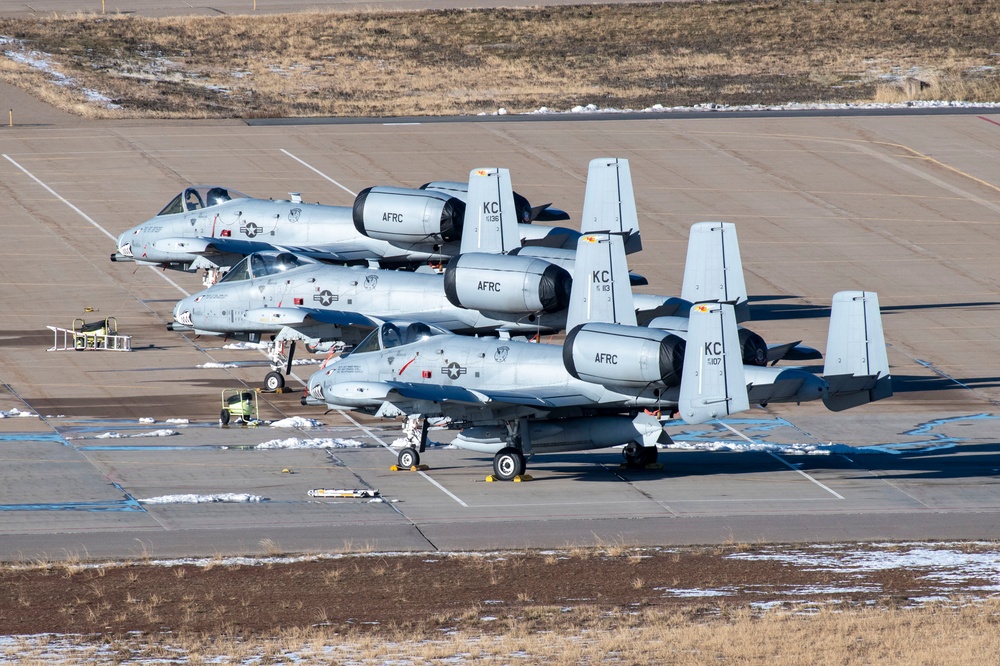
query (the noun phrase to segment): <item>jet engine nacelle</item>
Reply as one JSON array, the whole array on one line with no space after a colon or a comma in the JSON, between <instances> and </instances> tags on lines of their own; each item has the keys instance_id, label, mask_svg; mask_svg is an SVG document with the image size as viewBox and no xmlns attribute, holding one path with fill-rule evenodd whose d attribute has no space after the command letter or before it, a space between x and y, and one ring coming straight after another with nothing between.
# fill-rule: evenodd
<instances>
[{"instance_id":1,"label":"jet engine nacelle","mask_svg":"<svg viewBox=\"0 0 1000 666\"><path fill-rule=\"evenodd\" d=\"M650 385L679 386L683 367L685 341L670 333L660 330L611 324L598 324L590 323L575 327L567 336L563 346L563 360L566 369L573 378L609 386L645 387Z\"/></svg>"},{"instance_id":2,"label":"jet engine nacelle","mask_svg":"<svg viewBox=\"0 0 1000 666\"><path fill-rule=\"evenodd\" d=\"M442 243L460 240L465 212L465 203L447 194L431 190L421 190L379 186L364 189L357 195L353 208L353 221L358 232L370 238L399 243Z\"/></svg>"},{"instance_id":3,"label":"jet engine nacelle","mask_svg":"<svg viewBox=\"0 0 1000 666\"><path fill-rule=\"evenodd\" d=\"M738 331L742 360L745 365L766 366L768 361L768 348L766 343L760 335L748 329L740 327ZM672 316L658 316L647 323L650 328L681 332L682 335L686 333L688 324L688 317L674 315ZM680 299L676 299L681 303L687 303Z\"/></svg>"},{"instance_id":4,"label":"jet engine nacelle","mask_svg":"<svg viewBox=\"0 0 1000 666\"><path fill-rule=\"evenodd\" d=\"M573 280L566 270L541 259L511 255L499 255L483 253L467 253L452 258L446 268L444 280L445 294L450 303L458 307L504 313L529 313L542 312L551 313L566 309Z\"/></svg>"}]
</instances>

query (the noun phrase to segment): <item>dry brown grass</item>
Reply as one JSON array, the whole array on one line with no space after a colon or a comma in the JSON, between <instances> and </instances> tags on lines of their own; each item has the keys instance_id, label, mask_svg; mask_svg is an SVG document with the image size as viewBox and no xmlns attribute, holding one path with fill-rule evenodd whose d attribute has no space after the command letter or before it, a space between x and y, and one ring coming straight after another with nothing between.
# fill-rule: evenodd
<instances>
[{"instance_id":1,"label":"dry brown grass","mask_svg":"<svg viewBox=\"0 0 1000 666\"><path fill-rule=\"evenodd\" d=\"M291 654L297 663L470 663L633 664L767 664L771 666L798 666L804 664L860 664L948 666L953 664L992 663L1000 645L996 627L1000 604L994 602L959 608L932 606L919 609L868 609L845 612L830 609L757 612L743 608L707 615L694 608L679 610L650 609L607 613L584 607L572 611L551 607L525 608L523 621L506 622L493 619L480 608L436 626L387 627L377 631L320 627L281 631L271 637L251 639L230 635L181 634L170 636L121 635L91 640L75 639L71 659L56 637L24 637L4 647L4 653L26 663L81 663L88 661L186 660L195 663L285 663Z\"/></svg>"},{"instance_id":2,"label":"dry brown grass","mask_svg":"<svg viewBox=\"0 0 1000 666\"><path fill-rule=\"evenodd\" d=\"M289 15L157 19L127 16L0 20L0 34L16 37L59 64L57 68L87 88L101 92L123 107L113 111L85 101L80 91L46 82L51 77L6 59L0 61L0 77L81 114L115 117L236 117L409 115L493 112L502 107L517 113L546 105L560 110L587 103L622 108L643 108L653 105L780 103L799 101L870 101L894 91L884 77L934 78L918 94L976 101L998 101L996 35L1000 33L1000 10L995 0L842 0L838 2L803 2L799 0L740 0L708 3L592 6L512 10L452 10L417 12L309 13Z\"/></svg>"}]
</instances>

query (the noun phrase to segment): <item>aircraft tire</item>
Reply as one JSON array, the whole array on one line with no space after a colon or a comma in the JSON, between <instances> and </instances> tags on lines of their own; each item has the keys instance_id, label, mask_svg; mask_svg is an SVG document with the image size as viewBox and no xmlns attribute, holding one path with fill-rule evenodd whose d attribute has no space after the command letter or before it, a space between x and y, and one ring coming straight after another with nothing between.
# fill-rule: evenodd
<instances>
[{"instance_id":1,"label":"aircraft tire","mask_svg":"<svg viewBox=\"0 0 1000 666\"><path fill-rule=\"evenodd\" d=\"M498 479L506 481L512 480L517 476L523 476L526 470L526 463L524 455L517 449L512 447L505 447L496 454L493 462L494 476Z\"/></svg>"},{"instance_id":2,"label":"aircraft tire","mask_svg":"<svg viewBox=\"0 0 1000 666\"><path fill-rule=\"evenodd\" d=\"M411 468L419 465L420 461L419 453L413 447L406 447L398 455L397 463L400 468L410 469Z\"/></svg>"},{"instance_id":3,"label":"aircraft tire","mask_svg":"<svg viewBox=\"0 0 1000 666\"><path fill-rule=\"evenodd\" d=\"M276 391L284 387L285 383L285 380L282 374L278 372L272 371L265 376L264 383L265 388L269 391Z\"/></svg>"}]
</instances>

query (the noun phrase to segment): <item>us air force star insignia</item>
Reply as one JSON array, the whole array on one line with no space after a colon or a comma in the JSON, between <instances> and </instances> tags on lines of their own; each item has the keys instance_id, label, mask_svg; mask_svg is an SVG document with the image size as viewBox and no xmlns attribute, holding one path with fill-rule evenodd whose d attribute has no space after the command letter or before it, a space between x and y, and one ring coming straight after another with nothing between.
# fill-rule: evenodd
<instances>
[{"instance_id":1,"label":"us air force star insignia","mask_svg":"<svg viewBox=\"0 0 1000 666\"><path fill-rule=\"evenodd\" d=\"M322 305L326 307L331 305L334 301L338 300L338 297L328 290L323 290L323 291L313 296L313 300L318 302Z\"/></svg>"},{"instance_id":2,"label":"us air force star insignia","mask_svg":"<svg viewBox=\"0 0 1000 666\"><path fill-rule=\"evenodd\" d=\"M240 230L249 238L254 238L258 233L260 229L256 223L250 222L243 226Z\"/></svg>"},{"instance_id":3,"label":"us air force star insignia","mask_svg":"<svg viewBox=\"0 0 1000 666\"><path fill-rule=\"evenodd\" d=\"M494 358L496 362L501 363L505 361L507 357L510 348L506 346L502 346L497 349L495 353Z\"/></svg>"},{"instance_id":4,"label":"us air force star insignia","mask_svg":"<svg viewBox=\"0 0 1000 666\"><path fill-rule=\"evenodd\" d=\"M453 362L446 366L441 368L441 372L447 374L448 377L453 380L457 380L462 375L467 373L467 368L463 367L457 362Z\"/></svg>"}]
</instances>

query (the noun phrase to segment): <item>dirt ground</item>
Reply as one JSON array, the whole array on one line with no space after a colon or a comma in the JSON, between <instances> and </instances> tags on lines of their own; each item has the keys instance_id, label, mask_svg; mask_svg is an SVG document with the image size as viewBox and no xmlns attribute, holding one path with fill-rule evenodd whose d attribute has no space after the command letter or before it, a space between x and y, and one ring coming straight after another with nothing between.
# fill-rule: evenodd
<instances>
[{"instance_id":1,"label":"dirt ground","mask_svg":"<svg viewBox=\"0 0 1000 666\"><path fill-rule=\"evenodd\" d=\"M769 545L765 551L746 545L723 548L647 549L620 548L550 552L464 554L354 555L317 560L279 563L265 559L256 564L233 564L214 561L178 564L135 563L98 566L80 563L37 563L0 569L0 635L62 634L197 633L256 636L292 629L324 626L365 631L386 628L453 626L458 618L474 625L483 614L493 620L543 616L537 609L550 609L555 616L583 606L603 611L622 611L666 607L698 613L716 613L720 609L773 607L777 604L839 604L843 607L906 607L916 599L960 597L964 590L990 581L964 580L949 586L923 568L889 568L867 571L787 564L766 557L782 550Z\"/></svg>"}]
</instances>

